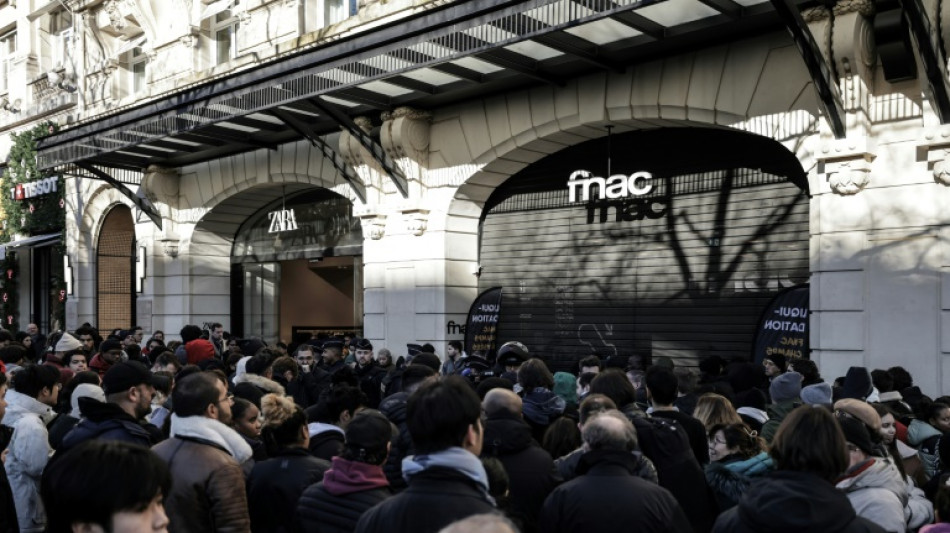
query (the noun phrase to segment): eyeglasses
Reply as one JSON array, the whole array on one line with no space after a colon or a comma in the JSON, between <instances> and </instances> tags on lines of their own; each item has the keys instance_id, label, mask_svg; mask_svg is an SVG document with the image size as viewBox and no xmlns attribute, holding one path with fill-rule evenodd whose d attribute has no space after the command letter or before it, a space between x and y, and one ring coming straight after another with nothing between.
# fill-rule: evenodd
<instances>
[{"instance_id":1,"label":"eyeglasses","mask_svg":"<svg viewBox=\"0 0 950 533\"><path fill-rule=\"evenodd\" d=\"M712 445L728 445L728 444L725 440L721 440L717 438L712 438L714 439L708 439L709 444Z\"/></svg>"},{"instance_id":2,"label":"eyeglasses","mask_svg":"<svg viewBox=\"0 0 950 533\"><path fill-rule=\"evenodd\" d=\"M225 397L217 402L218 404L222 403L226 401L230 403L233 403L234 399L234 395L232 393L228 393Z\"/></svg>"}]
</instances>

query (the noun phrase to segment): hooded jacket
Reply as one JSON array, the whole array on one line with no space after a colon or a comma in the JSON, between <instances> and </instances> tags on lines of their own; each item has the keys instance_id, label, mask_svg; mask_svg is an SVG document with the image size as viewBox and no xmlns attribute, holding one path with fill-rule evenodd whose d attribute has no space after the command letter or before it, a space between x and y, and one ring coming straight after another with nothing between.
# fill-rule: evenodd
<instances>
[{"instance_id":1,"label":"hooded jacket","mask_svg":"<svg viewBox=\"0 0 950 533\"><path fill-rule=\"evenodd\" d=\"M285 388L275 381L259 375L244 372L241 376L235 375L233 381L236 385L243 382L249 383L261 390L264 394L273 393L281 396L285 395Z\"/></svg>"},{"instance_id":2,"label":"hooded jacket","mask_svg":"<svg viewBox=\"0 0 950 533\"><path fill-rule=\"evenodd\" d=\"M938 449L942 433L927 422L917 419L913 419L908 427L907 438L908 444L918 449L918 453L926 473L929 478L933 478L940 470L940 466Z\"/></svg>"},{"instance_id":3,"label":"hooded jacket","mask_svg":"<svg viewBox=\"0 0 950 533\"><path fill-rule=\"evenodd\" d=\"M294 513L302 493L310 486L321 481L331 462L313 457L304 448L285 448L280 450L271 458L255 464L247 482L249 510L252 532L283 533L294 531L293 522Z\"/></svg>"},{"instance_id":4,"label":"hooded jacket","mask_svg":"<svg viewBox=\"0 0 950 533\"><path fill-rule=\"evenodd\" d=\"M79 399L79 405L83 417L76 426L65 435L58 449L60 454L84 442L93 439L113 441L121 441L146 447L150 447L153 443L149 432L133 417L113 403L101 402L92 398L85 397Z\"/></svg>"},{"instance_id":5,"label":"hooded jacket","mask_svg":"<svg viewBox=\"0 0 950 533\"><path fill-rule=\"evenodd\" d=\"M332 461L332 467L325 474L322 482L314 484L307 488L301 497L297 506L296 522L299 531L319 533L335 533L352 532L363 513L389 497L392 493L388 487L388 482L380 466L335 457Z\"/></svg>"},{"instance_id":6,"label":"hooded jacket","mask_svg":"<svg viewBox=\"0 0 950 533\"><path fill-rule=\"evenodd\" d=\"M308 424L308 429L310 436L309 451L315 457L329 461L335 456L339 455L343 449L345 441L345 435L343 430L337 426L330 424L315 422Z\"/></svg>"},{"instance_id":7,"label":"hooded jacket","mask_svg":"<svg viewBox=\"0 0 950 533\"><path fill-rule=\"evenodd\" d=\"M402 475L402 461L405 457L414 453L411 437L407 424L407 414L406 410L409 393L405 392L398 392L387 397L380 403L379 410L386 418L398 428L398 434L392 443L389 455L383 468L391 488L395 491L400 491L408 485Z\"/></svg>"},{"instance_id":8,"label":"hooded jacket","mask_svg":"<svg viewBox=\"0 0 950 533\"><path fill-rule=\"evenodd\" d=\"M705 468L705 474L707 482L716 497L720 512L724 511L735 506L752 481L772 471L774 467L771 457L764 451L750 458L744 459L736 457L708 464Z\"/></svg>"},{"instance_id":9,"label":"hooded jacket","mask_svg":"<svg viewBox=\"0 0 950 533\"><path fill-rule=\"evenodd\" d=\"M793 471L777 471L752 482L739 501L738 505L722 513L718 518L713 529L713 533L800 533L804 531L827 533L884 533L884 529L857 515L846 495L829 483L810 473Z\"/></svg>"},{"instance_id":10,"label":"hooded jacket","mask_svg":"<svg viewBox=\"0 0 950 533\"><path fill-rule=\"evenodd\" d=\"M904 508L908 501L907 486L896 467L887 460L877 457L873 457L862 464L853 467L836 483L836 487L847 495L857 515L869 520L891 532L904 533L906 529Z\"/></svg>"},{"instance_id":11,"label":"hooded jacket","mask_svg":"<svg viewBox=\"0 0 950 533\"><path fill-rule=\"evenodd\" d=\"M46 423L55 415L50 407L29 396L9 389L5 397L8 404L3 423L14 430L5 467L15 503L19 527L22 533L39 532L45 528L46 516L39 492L41 476L48 461L51 450L48 443L48 434Z\"/></svg>"},{"instance_id":12,"label":"hooded jacket","mask_svg":"<svg viewBox=\"0 0 950 533\"><path fill-rule=\"evenodd\" d=\"M523 397L523 412L525 421L531 426L535 440L542 442L545 430L552 422L563 413L566 407L566 402L550 390L542 387L538 387L533 390L525 393Z\"/></svg>"}]
</instances>

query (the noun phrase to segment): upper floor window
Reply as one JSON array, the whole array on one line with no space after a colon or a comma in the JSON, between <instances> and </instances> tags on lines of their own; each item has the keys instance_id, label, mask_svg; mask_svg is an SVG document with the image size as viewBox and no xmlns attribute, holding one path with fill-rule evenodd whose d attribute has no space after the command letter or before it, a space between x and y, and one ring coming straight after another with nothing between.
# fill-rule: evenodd
<instances>
[{"instance_id":1,"label":"upper floor window","mask_svg":"<svg viewBox=\"0 0 950 533\"><path fill-rule=\"evenodd\" d=\"M50 14L50 26L49 37L51 68L56 69L64 68L67 64L69 60L72 40L73 36L73 15L68 11L63 10L54 12Z\"/></svg>"},{"instance_id":2,"label":"upper floor window","mask_svg":"<svg viewBox=\"0 0 950 533\"><path fill-rule=\"evenodd\" d=\"M11 31L4 34L0 35L0 92L6 92L9 87L9 78L12 67L12 62L17 49L16 31Z\"/></svg>"},{"instance_id":3,"label":"upper floor window","mask_svg":"<svg viewBox=\"0 0 950 533\"><path fill-rule=\"evenodd\" d=\"M357 0L325 0L324 5L324 19L326 26L340 22L357 13Z\"/></svg>"},{"instance_id":4,"label":"upper floor window","mask_svg":"<svg viewBox=\"0 0 950 533\"><path fill-rule=\"evenodd\" d=\"M238 42L239 19L233 7L240 2L234 1L231 5L231 9L226 9L214 15L211 24L211 34L214 45L214 50L215 64L221 64L235 58L237 54Z\"/></svg>"},{"instance_id":5,"label":"upper floor window","mask_svg":"<svg viewBox=\"0 0 950 533\"><path fill-rule=\"evenodd\" d=\"M143 91L146 87L147 80L146 73L146 69L148 61L147 55L143 51L142 47L134 47L130 53L129 62L129 69L131 78L130 85L133 94Z\"/></svg>"}]
</instances>

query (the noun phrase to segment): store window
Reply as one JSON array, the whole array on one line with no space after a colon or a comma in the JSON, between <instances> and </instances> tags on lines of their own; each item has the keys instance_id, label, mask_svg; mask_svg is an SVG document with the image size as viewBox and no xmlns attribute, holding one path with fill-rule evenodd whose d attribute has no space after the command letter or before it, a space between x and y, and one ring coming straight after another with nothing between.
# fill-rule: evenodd
<instances>
[{"instance_id":1,"label":"store window","mask_svg":"<svg viewBox=\"0 0 950 533\"><path fill-rule=\"evenodd\" d=\"M135 322L134 301L135 297L133 280L134 270L134 223L130 208L119 204L111 210L106 217L100 230L97 251L97 325L101 331L131 327Z\"/></svg>"}]
</instances>

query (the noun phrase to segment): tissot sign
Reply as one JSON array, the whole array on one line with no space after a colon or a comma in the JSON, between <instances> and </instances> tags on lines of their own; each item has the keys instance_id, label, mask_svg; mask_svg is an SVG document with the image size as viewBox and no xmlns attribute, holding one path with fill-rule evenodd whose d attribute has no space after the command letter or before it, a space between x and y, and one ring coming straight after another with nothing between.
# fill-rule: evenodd
<instances>
[{"instance_id":1,"label":"tissot sign","mask_svg":"<svg viewBox=\"0 0 950 533\"><path fill-rule=\"evenodd\" d=\"M43 195L57 192L57 177L49 177L44 179L15 185L11 190L11 194L13 199L18 201L32 198Z\"/></svg>"},{"instance_id":2,"label":"tissot sign","mask_svg":"<svg viewBox=\"0 0 950 533\"><path fill-rule=\"evenodd\" d=\"M651 182L653 177L651 173L643 171L636 172L628 176L620 174L613 175L608 178L593 176L591 172L584 170L577 170L571 174L568 181L569 197L569 202L588 201L592 200L592 189L596 188L596 200L621 199L633 196L642 196L647 194L654 188Z\"/></svg>"}]
</instances>

